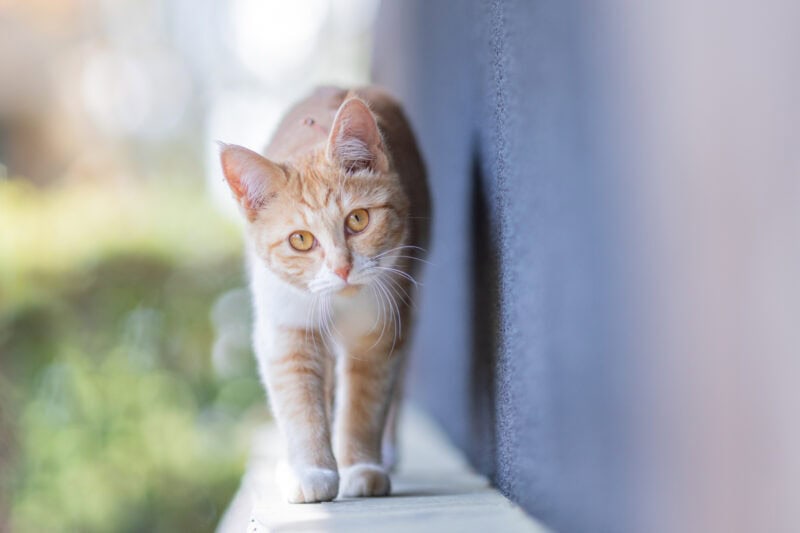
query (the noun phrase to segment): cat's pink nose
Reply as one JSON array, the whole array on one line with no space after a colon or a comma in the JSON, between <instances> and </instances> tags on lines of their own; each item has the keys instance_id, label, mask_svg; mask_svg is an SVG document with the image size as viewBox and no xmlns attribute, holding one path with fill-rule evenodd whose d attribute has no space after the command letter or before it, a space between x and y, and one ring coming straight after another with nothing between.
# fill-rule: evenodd
<instances>
[{"instance_id":1,"label":"cat's pink nose","mask_svg":"<svg viewBox=\"0 0 800 533\"><path fill-rule=\"evenodd\" d=\"M348 277L351 270L351 265L347 264L347 265L341 267L335 270L334 271L335 274L340 277L343 281L347 282Z\"/></svg>"}]
</instances>

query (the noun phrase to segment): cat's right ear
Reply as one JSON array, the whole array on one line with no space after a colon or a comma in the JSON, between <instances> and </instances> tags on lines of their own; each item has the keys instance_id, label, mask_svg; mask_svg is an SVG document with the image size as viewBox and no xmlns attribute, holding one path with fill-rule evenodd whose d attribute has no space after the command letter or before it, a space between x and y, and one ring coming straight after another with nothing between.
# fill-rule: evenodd
<instances>
[{"instance_id":1,"label":"cat's right ear","mask_svg":"<svg viewBox=\"0 0 800 533\"><path fill-rule=\"evenodd\" d=\"M221 164L225 178L236 200L243 208L249 217L253 217L256 211L265 205L274 194L276 183L286 178L282 167L253 151L240 146L219 142Z\"/></svg>"}]
</instances>

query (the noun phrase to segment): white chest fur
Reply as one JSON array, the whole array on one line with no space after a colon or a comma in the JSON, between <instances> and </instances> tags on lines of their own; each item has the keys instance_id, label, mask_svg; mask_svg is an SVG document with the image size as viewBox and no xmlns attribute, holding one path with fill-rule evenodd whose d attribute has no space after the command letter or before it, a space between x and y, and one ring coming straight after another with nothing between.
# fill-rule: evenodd
<instances>
[{"instance_id":1,"label":"white chest fur","mask_svg":"<svg viewBox=\"0 0 800 533\"><path fill-rule=\"evenodd\" d=\"M382 301L368 286L350 295L333 294L329 295L315 295L298 289L281 280L267 269L258 259L252 258L250 263L251 285L255 315L255 348L259 357L266 357L281 352L280 348L274 344L279 341L278 332L282 329L292 328L303 329L310 328L344 337L355 337L363 335L376 328L381 329L384 321L388 319L387 311L381 307Z\"/></svg>"},{"instance_id":2,"label":"white chest fur","mask_svg":"<svg viewBox=\"0 0 800 533\"><path fill-rule=\"evenodd\" d=\"M352 296L341 296L337 295L333 297L334 317L337 330L346 336L361 336L376 328L382 328L382 321L387 319L385 311L381 309L380 301L374 292L369 288L364 288Z\"/></svg>"}]
</instances>

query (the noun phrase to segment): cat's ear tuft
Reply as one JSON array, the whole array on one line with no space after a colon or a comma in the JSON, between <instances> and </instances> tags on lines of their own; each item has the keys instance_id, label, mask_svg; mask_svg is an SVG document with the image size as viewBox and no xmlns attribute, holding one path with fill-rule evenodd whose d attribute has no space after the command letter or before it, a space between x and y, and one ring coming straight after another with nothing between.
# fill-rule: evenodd
<instances>
[{"instance_id":1,"label":"cat's ear tuft","mask_svg":"<svg viewBox=\"0 0 800 533\"><path fill-rule=\"evenodd\" d=\"M255 212L266 204L275 191L276 184L286 177L283 168L255 152L240 146L218 142L222 169L226 180L236 200L250 217L254 216Z\"/></svg>"},{"instance_id":2,"label":"cat's ear tuft","mask_svg":"<svg viewBox=\"0 0 800 533\"><path fill-rule=\"evenodd\" d=\"M361 170L371 170L377 172L384 172L388 170L388 159L384 151L383 143L375 117L365 102L357 98L350 98L341 105L335 117L328 141L327 154L328 159L340 165L349 173Z\"/></svg>"}]
</instances>

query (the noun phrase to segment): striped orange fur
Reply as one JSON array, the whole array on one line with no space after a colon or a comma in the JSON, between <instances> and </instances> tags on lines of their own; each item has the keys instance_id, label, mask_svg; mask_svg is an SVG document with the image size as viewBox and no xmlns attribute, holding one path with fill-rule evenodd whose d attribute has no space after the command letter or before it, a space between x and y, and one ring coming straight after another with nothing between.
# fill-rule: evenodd
<instances>
[{"instance_id":1,"label":"striped orange fur","mask_svg":"<svg viewBox=\"0 0 800 533\"><path fill-rule=\"evenodd\" d=\"M280 481L289 502L327 501L339 496L377 496L389 494L396 416L405 348L412 321L412 302L417 290L416 278L429 240L430 201L424 168L411 129L398 103L378 87L368 87L352 90L320 88L289 110L263 154L233 145L221 145L221 162L226 179L246 221L246 245L255 313L254 342L260 373L268 392L271 407L287 443L287 463Z\"/></svg>"}]
</instances>

